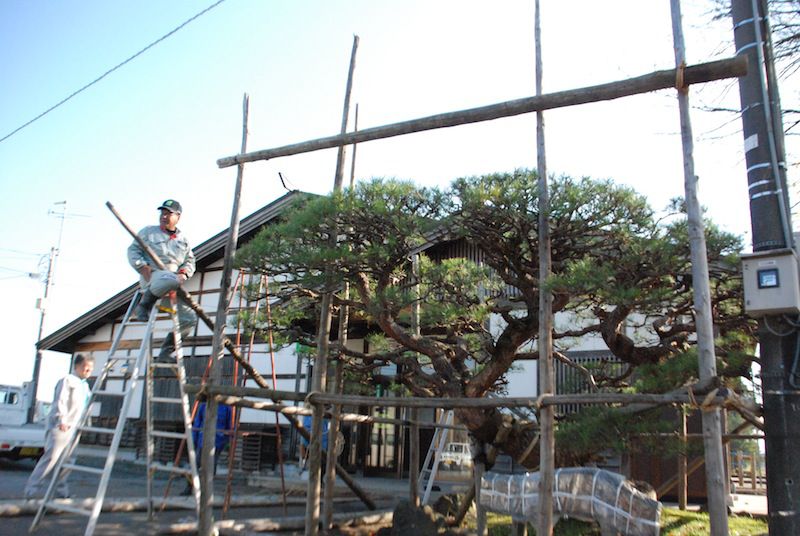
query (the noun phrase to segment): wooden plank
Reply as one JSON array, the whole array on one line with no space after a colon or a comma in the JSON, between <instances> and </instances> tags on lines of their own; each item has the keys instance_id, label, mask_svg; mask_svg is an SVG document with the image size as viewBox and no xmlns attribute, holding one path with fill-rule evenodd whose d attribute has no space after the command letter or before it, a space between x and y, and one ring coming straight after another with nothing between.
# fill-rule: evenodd
<instances>
[{"instance_id":1,"label":"wooden plank","mask_svg":"<svg viewBox=\"0 0 800 536\"><path fill-rule=\"evenodd\" d=\"M674 87L677 70L671 68L624 80L598 85L498 103L481 107L434 115L406 121L274 148L220 158L216 161L220 169L239 164L309 152L355 143L359 143L429 130L480 122L545 110L609 100ZM743 56L690 66L686 68L684 78L685 84L695 84L742 76L747 73L747 63Z\"/></svg>"}]
</instances>

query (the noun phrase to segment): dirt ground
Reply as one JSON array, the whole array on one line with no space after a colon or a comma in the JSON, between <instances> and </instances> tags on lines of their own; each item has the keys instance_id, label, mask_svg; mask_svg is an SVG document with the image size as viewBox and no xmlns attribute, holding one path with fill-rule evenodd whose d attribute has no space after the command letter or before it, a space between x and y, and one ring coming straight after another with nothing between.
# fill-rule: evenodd
<instances>
[{"instance_id":1,"label":"dirt ground","mask_svg":"<svg viewBox=\"0 0 800 536\"><path fill-rule=\"evenodd\" d=\"M293 518L302 520L305 514L305 482L299 479L287 480L285 506L279 478L265 485L249 486L244 475L238 475L232 479L233 500L247 505L233 506L224 514L221 507L214 510L214 521L229 520L241 521L238 529L221 529L222 534L254 533L245 520L282 519ZM0 459L0 534L4 536L22 536L28 534L38 502L23 500L23 487L34 466L31 460L9 461ZM101 512L95 532L97 536L125 536L179 533L192 534L185 528L196 521L194 509L171 509L158 512L149 521L147 511ZM143 466L129 463L117 463L114 469L106 497L106 504L116 501L135 502L146 498L146 474ZM83 534L89 518L76 514L49 513L43 519L33 534L66 536ZM70 477L71 501L77 502L96 493L97 480L95 476L75 474ZM359 512L366 510L363 504L345 490L340 491L337 486L335 513ZM380 509L392 509L394 493L382 493L378 489L369 493ZM219 475L215 480L215 499L224 497L227 478ZM169 481L166 477L154 479L154 497L161 497ZM369 530L354 528L342 530L342 534L359 535L375 531L374 526ZM173 490L180 491L185 483L176 480L171 486ZM16 515L7 515L21 508L26 512Z\"/></svg>"}]
</instances>

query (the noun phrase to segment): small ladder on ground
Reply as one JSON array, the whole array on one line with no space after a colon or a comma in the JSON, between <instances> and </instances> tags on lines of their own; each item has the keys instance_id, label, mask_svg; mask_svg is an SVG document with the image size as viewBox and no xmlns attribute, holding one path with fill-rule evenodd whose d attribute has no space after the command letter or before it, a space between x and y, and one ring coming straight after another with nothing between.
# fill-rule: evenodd
<instances>
[{"instance_id":1,"label":"small ladder on ground","mask_svg":"<svg viewBox=\"0 0 800 536\"><path fill-rule=\"evenodd\" d=\"M174 291L170 294L172 319L176 353L175 361L170 363L156 363L152 356L152 341L155 322L160 309L158 305L152 308L142 338L142 344L134 357L125 352L117 353L124 331L133 321L133 313L141 297L141 293L136 294L123 318L122 323L112 343L105 366L98 376L80 420L68 445L53 470L53 476L29 531L34 530L48 510L80 514L89 518L84 536L92 536L96 527L122 437L124 428L142 371L146 371L147 455L147 493L148 517L152 519L154 501L152 491L152 479L156 470L180 474L191 479L193 486L193 508L199 517L200 496L196 457L191 432L192 428L188 398L185 391L186 379L177 313L177 301ZM99 479L96 495L88 509L54 500L58 482L72 471L97 475ZM112 437L103 468L77 464L76 448L83 432L100 434ZM153 461L154 444L157 437L186 440L189 464L188 468L157 463ZM159 431L154 428L152 418L154 404L181 405L184 423L184 432ZM123 400L115 429L91 426L92 405L114 398ZM153 397L153 375L157 369L168 369L174 372L179 384L179 398ZM120 379L111 375L117 364L130 373L130 380L120 392L107 390L107 379ZM187 498L181 497L173 505L187 507Z\"/></svg>"},{"instance_id":2,"label":"small ladder on ground","mask_svg":"<svg viewBox=\"0 0 800 536\"><path fill-rule=\"evenodd\" d=\"M436 427L418 479L418 494L421 498L421 505L428 504L433 487L437 472L441 462L441 455L446 445L449 432L449 428L442 428L441 425L448 426L452 424L454 415L453 410L446 410L441 413Z\"/></svg>"}]
</instances>

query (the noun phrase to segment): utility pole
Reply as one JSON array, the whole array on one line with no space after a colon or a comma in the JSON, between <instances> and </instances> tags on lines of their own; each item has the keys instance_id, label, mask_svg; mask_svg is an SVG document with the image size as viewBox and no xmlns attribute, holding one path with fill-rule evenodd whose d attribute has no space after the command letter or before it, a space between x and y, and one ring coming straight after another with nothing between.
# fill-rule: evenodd
<instances>
[{"instance_id":1,"label":"utility pole","mask_svg":"<svg viewBox=\"0 0 800 536\"><path fill-rule=\"evenodd\" d=\"M737 55L748 56L748 76L739 78L739 82L754 252L794 248L787 191L786 170L781 114L769 40L767 0L732 0L731 9ZM800 465L795 460L797 446L800 441L800 391L794 371L799 333L795 321L787 321L780 315L767 315L760 320L759 329L765 434L769 533L773 536L800 535Z\"/></svg>"},{"instance_id":2,"label":"utility pole","mask_svg":"<svg viewBox=\"0 0 800 536\"><path fill-rule=\"evenodd\" d=\"M45 281L45 288L43 296L38 302L38 307L40 311L40 320L36 343L36 350L33 373L31 381L31 398L27 416L27 420L30 424L34 421L39 380L41 368L42 352L39 348L39 344L42 338L50 288L52 287L56 260L60 252L61 242L63 234L64 221L66 217L66 201L61 201L53 204L62 206L62 210L60 213L52 210L48 210L48 215L54 214L61 219L57 244L55 247L51 247L49 255L47 273Z\"/></svg>"}]
</instances>

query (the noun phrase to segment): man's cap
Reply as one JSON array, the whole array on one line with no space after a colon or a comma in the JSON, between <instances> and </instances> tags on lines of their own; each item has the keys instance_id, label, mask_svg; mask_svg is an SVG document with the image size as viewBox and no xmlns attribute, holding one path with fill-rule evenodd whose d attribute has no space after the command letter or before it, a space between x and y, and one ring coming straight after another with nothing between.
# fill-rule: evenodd
<instances>
[{"instance_id":1,"label":"man's cap","mask_svg":"<svg viewBox=\"0 0 800 536\"><path fill-rule=\"evenodd\" d=\"M182 214L182 208L181 204L177 201L173 199L168 199L161 204L158 208L160 210L165 209L173 213Z\"/></svg>"}]
</instances>

